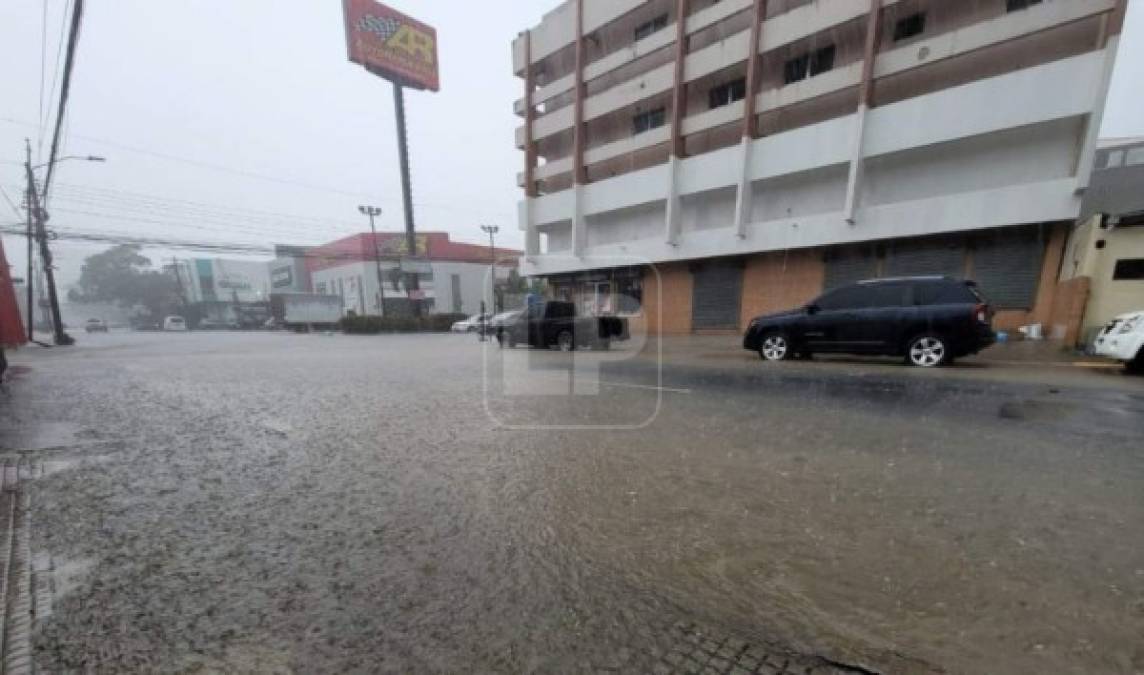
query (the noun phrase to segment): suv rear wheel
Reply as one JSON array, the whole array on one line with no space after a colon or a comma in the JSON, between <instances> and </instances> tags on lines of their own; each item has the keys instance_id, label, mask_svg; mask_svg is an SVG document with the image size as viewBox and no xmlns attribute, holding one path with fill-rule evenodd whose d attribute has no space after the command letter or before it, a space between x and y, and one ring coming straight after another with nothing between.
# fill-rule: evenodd
<instances>
[{"instance_id":1,"label":"suv rear wheel","mask_svg":"<svg viewBox=\"0 0 1144 675\"><path fill-rule=\"evenodd\" d=\"M948 346L942 337L932 334L924 334L911 340L908 347L906 356L909 363L915 366L924 367L935 367L947 364L952 360Z\"/></svg>"},{"instance_id":2,"label":"suv rear wheel","mask_svg":"<svg viewBox=\"0 0 1144 675\"><path fill-rule=\"evenodd\" d=\"M559 333L557 337L556 346L560 351L569 352L575 350L575 342L572 332L565 330Z\"/></svg>"},{"instance_id":3,"label":"suv rear wheel","mask_svg":"<svg viewBox=\"0 0 1144 675\"><path fill-rule=\"evenodd\" d=\"M791 354L790 344L786 336L781 333L769 333L763 337L759 347L760 356L767 361L782 361L790 358Z\"/></svg>"}]
</instances>

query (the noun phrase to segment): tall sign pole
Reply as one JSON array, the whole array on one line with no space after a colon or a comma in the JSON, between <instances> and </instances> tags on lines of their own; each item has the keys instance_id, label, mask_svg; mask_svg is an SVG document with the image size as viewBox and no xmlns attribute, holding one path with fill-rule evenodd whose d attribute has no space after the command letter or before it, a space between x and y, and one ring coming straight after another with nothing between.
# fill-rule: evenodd
<instances>
[{"instance_id":1,"label":"tall sign pole","mask_svg":"<svg viewBox=\"0 0 1144 675\"><path fill-rule=\"evenodd\" d=\"M392 82L393 90L404 213L407 257L415 260L418 255L407 133L404 94L406 88L437 92L440 88L436 29L429 26L373 0L343 0L348 57L351 62L361 65L369 72ZM415 266L406 276L406 286L415 315L420 315L419 278Z\"/></svg>"}]
</instances>

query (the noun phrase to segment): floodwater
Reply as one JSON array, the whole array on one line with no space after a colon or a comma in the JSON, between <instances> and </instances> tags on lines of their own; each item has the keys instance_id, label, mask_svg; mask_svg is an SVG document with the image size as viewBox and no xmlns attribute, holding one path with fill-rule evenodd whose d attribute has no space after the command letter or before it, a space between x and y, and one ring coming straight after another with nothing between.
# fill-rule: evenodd
<instances>
[{"instance_id":1,"label":"floodwater","mask_svg":"<svg viewBox=\"0 0 1144 675\"><path fill-rule=\"evenodd\" d=\"M44 670L314 672L689 672L701 656L720 673L741 665L759 672L841 669L845 664L880 672L1136 672L1144 670L1144 389L1024 385L898 373L893 366L800 364L775 376L667 365L660 376L644 359L610 366L589 386L506 395L505 372L538 371L556 381L566 372L567 355L516 350L485 368L483 348L470 336L378 337L266 334L114 335L90 337L76 351L25 352L10 359L32 368L11 386L0 443L52 463L31 485L33 550L52 559L61 577L51 611L33 637L38 662ZM28 442L46 424L52 443Z\"/></svg>"}]
</instances>

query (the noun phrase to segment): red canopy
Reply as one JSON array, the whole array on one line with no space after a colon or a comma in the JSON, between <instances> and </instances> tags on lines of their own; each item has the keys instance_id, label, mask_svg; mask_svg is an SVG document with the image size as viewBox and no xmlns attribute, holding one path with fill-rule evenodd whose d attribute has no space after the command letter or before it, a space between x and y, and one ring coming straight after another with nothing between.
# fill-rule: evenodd
<instances>
[{"instance_id":1,"label":"red canopy","mask_svg":"<svg viewBox=\"0 0 1144 675\"><path fill-rule=\"evenodd\" d=\"M26 343L26 336L16 297L9 266L5 254L2 240L0 240L0 347L16 347Z\"/></svg>"}]
</instances>

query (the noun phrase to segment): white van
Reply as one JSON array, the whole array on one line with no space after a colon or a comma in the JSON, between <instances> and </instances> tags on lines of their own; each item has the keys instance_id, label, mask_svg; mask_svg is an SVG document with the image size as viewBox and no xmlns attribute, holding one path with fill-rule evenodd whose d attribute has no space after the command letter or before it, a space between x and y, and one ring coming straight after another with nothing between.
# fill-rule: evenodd
<instances>
[{"instance_id":1,"label":"white van","mask_svg":"<svg viewBox=\"0 0 1144 675\"><path fill-rule=\"evenodd\" d=\"M167 316L163 323L163 331L180 332L185 332L187 329L186 323L183 317L179 316Z\"/></svg>"}]
</instances>

